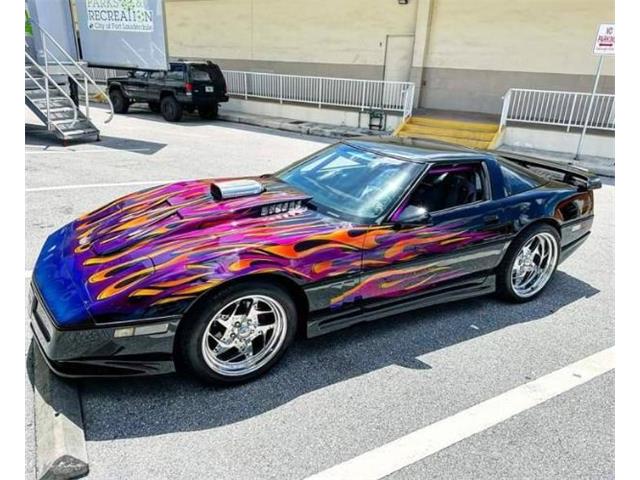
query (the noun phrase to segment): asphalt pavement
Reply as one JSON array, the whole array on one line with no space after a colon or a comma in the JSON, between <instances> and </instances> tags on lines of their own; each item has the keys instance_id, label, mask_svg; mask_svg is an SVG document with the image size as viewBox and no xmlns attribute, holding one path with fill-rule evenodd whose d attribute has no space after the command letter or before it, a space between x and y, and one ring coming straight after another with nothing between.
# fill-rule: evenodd
<instances>
[{"instance_id":1,"label":"asphalt pavement","mask_svg":"<svg viewBox=\"0 0 640 480\"><path fill-rule=\"evenodd\" d=\"M596 194L596 216L592 236L584 246L562 266L544 294L533 302L514 306L489 297L434 307L358 326L314 339L297 341L286 356L268 375L248 384L230 388L211 388L177 375L131 379L85 380L77 382L81 395L91 479L238 479L301 479L348 460L614 345L614 183L611 179ZM33 117L26 131L26 234L25 291L38 251L49 233L83 213L120 196L158 182L187 178L237 176L271 172L322 147L330 140L223 122L204 122L193 116L173 125L141 109L103 126L103 141L64 147L49 138ZM614 478L614 372L609 372L391 474L393 479L540 478ZM27 402L27 478L34 478L34 440L30 377L26 379ZM25 353L29 349L30 335L26 329Z\"/></svg>"}]
</instances>

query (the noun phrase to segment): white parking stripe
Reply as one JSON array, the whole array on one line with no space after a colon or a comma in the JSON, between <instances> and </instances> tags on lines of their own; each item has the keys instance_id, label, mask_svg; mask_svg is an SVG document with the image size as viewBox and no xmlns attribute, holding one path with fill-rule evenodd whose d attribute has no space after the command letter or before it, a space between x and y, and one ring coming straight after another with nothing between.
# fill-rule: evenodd
<instances>
[{"instance_id":1,"label":"white parking stripe","mask_svg":"<svg viewBox=\"0 0 640 480\"><path fill-rule=\"evenodd\" d=\"M477 433L481 432L520 413L614 369L614 346L556 371L513 389L384 445L312 476L307 480L377 480L431 455Z\"/></svg>"},{"instance_id":2,"label":"white parking stripe","mask_svg":"<svg viewBox=\"0 0 640 480\"><path fill-rule=\"evenodd\" d=\"M37 154L69 154L92 153L113 153L115 149L105 148L103 149L81 150L63 149L55 149L53 150L49 149L45 150L41 149L26 149L25 153L30 155ZM117 151L125 153L130 152L138 152L151 151L151 148L128 148L125 150L119 150Z\"/></svg>"},{"instance_id":3,"label":"white parking stripe","mask_svg":"<svg viewBox=\"0 0 640 480\"><path fill-rule=\"evenodd\" d=\"M176 182L182 180L155 180L153 181L123 182L124 183L108 183L90 184L68 185L44 187L26 188L25 192L41 192L45 191L68 190L91 188L116 187L149 185L158 185L166 183Z\"/></svg>"},{"instance_id":4,"label":"white parking stripe","mask_svg":"<svg viewBox=\"0 0 640 480\"><path fill-rule=\"evenodd\" d=\"M25 270L25 279L30 279L32 275L32 270Z\"/></svg>"}]
</instances>

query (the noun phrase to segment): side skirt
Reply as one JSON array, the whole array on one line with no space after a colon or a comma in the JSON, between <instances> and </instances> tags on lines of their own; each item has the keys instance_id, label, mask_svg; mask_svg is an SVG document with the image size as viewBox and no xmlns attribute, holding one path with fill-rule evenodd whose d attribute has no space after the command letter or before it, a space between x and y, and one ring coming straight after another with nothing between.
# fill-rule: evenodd
<instances>
[{"instance_id":1,"label":"side skirt","mask_svg":"<svg viewBox=\"0 0 640 480\"><path fill-rule=\"evenodd\" d=\"M441 287L412 300L399 301L379 306L366 306L357 312L351 312L337 317L329 315L321 315L311 318L307 324L307 337L311 338L348 327L363 322L372 321L413 310L430 306L494 293L496 289L496 276L492 274L480 279L466 281Z\"/></svg>"}]
</instances>

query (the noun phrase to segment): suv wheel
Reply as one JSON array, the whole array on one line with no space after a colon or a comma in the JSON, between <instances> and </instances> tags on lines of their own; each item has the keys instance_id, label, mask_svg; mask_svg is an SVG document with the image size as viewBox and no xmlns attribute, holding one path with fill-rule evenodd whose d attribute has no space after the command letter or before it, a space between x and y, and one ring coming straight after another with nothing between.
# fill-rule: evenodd
<instances>
[{"instance_id":1,"label":"suv wheel","mask_svg":"<svg viewBox=\"0 0 640 480\"><path fill-rule=\"evenodd\" d=\"M112 104L113 104L114 112L118 114L126 114L128 110L130 105L130 101L125 97L120 89L116 88L109 92L109 96Z\"/></svg>"},{"instance_id":2,"label":"suv wheel","mask_svg":"<svg viewBox=\"0 0 640 480\"><path fill-rule=\"evenodd\" d=\"M183 110L182 105L172 96L165 96L161 101L160 106L160 110L163 116L167 121L172 122L178 122L182 118Z\"/></svg>"},{"instance_id":3,"label":"suv wheel","mask_svg":"<svg viewBox=\"0 0 640 480\"><path fill-rule=\"evenodd\" d=\"M198 107L198 112L201 118L209 120L217 118L218 114L218 104L214 103L213 105L204 105Z\"/></svg>"},{"instance_id":4,"label":"suv wheel","mask_svg":"<svg viewBox=\"0 0 640 480\"><path fill-rule=\"evenodd\" d=\"M178 366L184 366L207 383L240 383L260 376L272 367L282 356L295 337L297 322L297 311L291 296L281 288L264 282L251 282L235 285L219 291L184 318L176 340Z\"/></svg>"}]
</instances>

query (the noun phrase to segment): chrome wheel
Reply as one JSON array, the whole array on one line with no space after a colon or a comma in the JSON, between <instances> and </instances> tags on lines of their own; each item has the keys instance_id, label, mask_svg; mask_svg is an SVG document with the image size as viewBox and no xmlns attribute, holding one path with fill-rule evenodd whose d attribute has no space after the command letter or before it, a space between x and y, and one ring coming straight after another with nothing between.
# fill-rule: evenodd
<instances>
[{"instance_id":1,"label":"chrome wheel","mask_svg":"<svg viewBox=\"0 0 640 480\"><path fill-rule=\"evenodd\" d=\"M223 307L213 316L204 332L201 345L203 357L208 366L215 372L227 376L240 376L250 374L268 363L279 351L286 336L287 324L285 310L279 302L267 295L251 295L237 299Z\"/></svg>"},{"instance_id":2,"label":"chrome wheel","mask_svg":"<svg viewBox=\"0 0 640 480\"><path fill-rule=\"evenodd\" d=\"M526 242L518 253L514 261L511 273L511 285L513 290L516 295L522 298L530 297L542 290L552 275L555 269L558 257L558 247L556 239L552 234L546 232L542 232L533 236Z\"/></svg>"}]
</instances>

